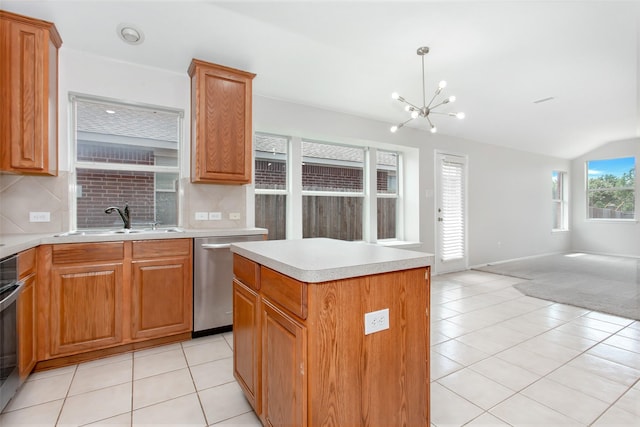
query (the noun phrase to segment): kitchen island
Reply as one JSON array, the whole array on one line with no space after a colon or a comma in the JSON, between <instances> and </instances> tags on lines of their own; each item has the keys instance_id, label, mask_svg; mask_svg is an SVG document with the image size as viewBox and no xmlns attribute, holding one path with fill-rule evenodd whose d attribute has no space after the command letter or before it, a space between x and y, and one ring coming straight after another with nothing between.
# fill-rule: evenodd
<instances>
[{"instance_id":1,"label":"kitchen island","mask_svg":"<svg viewBox=\"0 0 640 427\"><path fill-rule=\"evenodd\" d=\"M434 257L429 254L364 243L324 239L304 239L239 243L231 246L234 257L234 375L264 426L429 426L429 299L430 265Z\"/></svg>"}]
</instances>

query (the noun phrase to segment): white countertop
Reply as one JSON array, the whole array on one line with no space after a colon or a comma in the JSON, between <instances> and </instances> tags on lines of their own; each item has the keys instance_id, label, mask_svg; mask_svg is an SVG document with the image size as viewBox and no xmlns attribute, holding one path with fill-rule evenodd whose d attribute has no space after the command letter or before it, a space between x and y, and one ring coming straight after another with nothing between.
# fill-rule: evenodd
<instances>
[{"instance_id":1,"label":"white countertop","mask_svg":"<svg viewBox=\"0 0 640 427\"><path fill-rule=\"evenodd\" d=\"M36 234L27 234L23 233L15 234L6 234L0 235L0 259L37 246L43 244L82 243L133 240L171 239L180 238L214 237L239 236L261 234L267 234L267 230L263 228L231 228L229 229L186 229L182 232L164 232L141 234L86 235L55 237L59 233Z\"/></svg>"},{"instance_id":2,"label":"white countertop","mask_svg":"<svg viewBox=\"0 0 640 427\"><path fill-rule=\"evenodd\" d=\"M315 283L409 269L427 266L433 264L433 254L387 247L361 242L352 242L322 238L312 238L314 239L277 240L235 243L231 245L231 251L302 282Z\"/></svg>"}]
</instances>

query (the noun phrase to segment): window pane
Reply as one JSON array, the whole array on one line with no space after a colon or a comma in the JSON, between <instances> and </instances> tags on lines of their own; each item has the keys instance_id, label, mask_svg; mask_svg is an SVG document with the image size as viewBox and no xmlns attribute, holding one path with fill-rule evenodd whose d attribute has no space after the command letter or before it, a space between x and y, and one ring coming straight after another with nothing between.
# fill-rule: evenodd
<instances>
[{"instance_id":1,"label":"window pane","mask_svg":"<svg viewBox=\"0 0 640 427\"><path fill-rule=\"evenodd\" d=\"M397 194L397 162L398 158L397 153L382 151L377 151L376 157L377 157L376 165L377 175L377 194Z\"/></svg>"},{"instance_id":2,"label":"window pane","mask_svg":"<svg viewBox=\"0 0 640 427\"><path fill-rule=\"evenodd\" d=\"M177 225L177 208L178 202L175 188L178 178L178 174L164 174L163 179L165 183L172 180L174 182L173 191L160 191L156 189L156 174L152 172L77 169L77 225L78 229L108 227L119 228L123 227L123 221L116 213L106 214L105 209L111 206L124 208L124 204L128 203L133 226L147 227L154 222L169 226Z\"/></svg>"},{"instance_id":3,"label":"window pane","mask_svg":"<svg viewBox=\"0 0 640 427\"><path fill-rule=\"evenodd\" d=\"M283 190L287 188L287 179L286 170L288 138L281 136L255 133L255 189L274 189Z\"/></svg>"},{"instance_id":4,"label":"window pane","mask_svg":"<svg viewBox=\"0 0 640 427\"><path fill-rule=\"evenodd\" d=\"M286 239L286 195L282 194L255 194L255 226L268 229L268 240L279 240Z\"/></svg>"},{"instance_id":5,"label":"window pane","mask_svg":"<svg viewBox=\"0 0 640 427\"><path fill-rule=\"evenodd\" d=\"M378 239L389 239L396 238L396 222L397 202L397 198L377 198L377 235Z\"/></svg>"},{"instance_id":6,"label":"window pane","mask_svg":"<svg viewBox=\"0 0 640 427\"><path fill-rule=\"evenodd\" d=\"M588 192L588 218L602 218L635 219L635 157L622 158L591 161L587 162Z\"/></svg>"},{"instance_id":7,"label":"window pane","mask_svg":"<svg viewBox=\"0 0 640 427\"><path fill-rule=\"evenodd\" d=\"M151 108L135 108L119 104L101 103L77 100L76 104L77 116L77 161L151 165L178 166L179 117L177 113L155 110ZM162 161L156 161L156 157L163 157Z\"/></svg>"},{"instance_id":8,"label":"window pane","mask_svg":"<svg viewBox=\"0 0 640 427\"><path fill-rule=\"evenodd\" d=\"M303 196L303 238L320 237L324 237L350 241L357 240L362 240L363 197L315 196Z\"/></svg>"},{"instance_id":9,"label":"window pane","mask_svg":"<svg viewBox=\"0 0 640 427\"><path fill-rule=\"evenodd\" d=\"M302 170L303 190L312 191L353 192L363 192L364 148L350 147L306 141L302 141L302 149L303 163Z\"/></svg>"}]
</instances>

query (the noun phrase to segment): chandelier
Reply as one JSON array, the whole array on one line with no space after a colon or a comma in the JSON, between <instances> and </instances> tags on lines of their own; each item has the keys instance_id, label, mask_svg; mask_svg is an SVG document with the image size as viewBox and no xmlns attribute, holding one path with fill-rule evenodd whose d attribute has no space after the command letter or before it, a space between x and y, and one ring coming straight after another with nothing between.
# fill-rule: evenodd
<instances>
[{"instance_id":1,"label":"chandelier","mask_svg":"<svg viewBox=\"0 0 640 427\"><path fill-rule=\"evenodd\" d=\"M444 80L439 82L438 88L427 105L426 100L424 61L424 57L429 51L429 47L421 47L417 49L417 54L422 57L422 82L423 88L422 92L423 98L422 107L419 107L409 102L396 92L392 93L392 98L405 104L405 111L410 112L410 118L400 124L392 126L389 130L393 133L415 118L422 117L428 120L431 133L436 133L437 129L430 118L430 114L440 114L455 117L462 120L465 116L464 112L452 113L439 112L434 110L443 105L454 102L456 99L455 95L438 101L437 99L447 84Z\"/></svg>"}]
</instances>

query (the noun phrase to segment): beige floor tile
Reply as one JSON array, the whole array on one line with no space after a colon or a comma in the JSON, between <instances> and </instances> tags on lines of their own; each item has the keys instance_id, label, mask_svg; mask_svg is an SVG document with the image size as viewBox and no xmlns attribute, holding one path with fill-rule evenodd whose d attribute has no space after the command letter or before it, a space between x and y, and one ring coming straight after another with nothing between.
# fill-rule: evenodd
<instances>
[{"instance_id":1,"label":"beige floor tile","mask_svg":"<svg viewBox=\"0 0 640 427\"><path fill-rule=\"evenodd\" d=\"M598 312L593 311L585 315L584 317L590 318L618 325L625 326L625 327L631 325L634 321L634 320L613 315L604 313Z\"/></svg>"},{"instance_id":2,"label":"beige floor tile","mask_svg":"<svg viewBox=\"0 0 640 427\"><path fill-rule=\"evenodd\" d=\"M217 386L234 381L233 370L233 358L229 356L229 358L217 360L189 367L197 390L199 391L208 388Z\"/></svg>"},{"instance_id":3,"label":"beige floor tile","mask_svg":"<svg viewBox=\"0 0 640 427\"><path fill-rule=\"evenodd\" d=\"M510 426L509 424L490 414L486 412L481 415L465 425L465 427L493 427L506 426Z\"/></svg>"},{"instance_id":4,"label":"beige floor tile","mask_svg":"<svg viewBox=\"0 0 640 427\"><path fill-rule=\"evenodd\" d=\"M565 305L556 303L542 308L539 311L549 317L567 321L567 322L584 315L589 313L589 310L584 309Z\"/></svg>"},{"instance_id":5,"label":"beige floor tile","mask_svg":"<svg viewBox=\"0 0 640 427\"><path fill-rule=\"evenodd\" d=\"M133 362L131 356L130 358L117 362L97 365L85 366L79 366L74 377L69 391L69 395L75 395L119 384L127 383L132 381L132 376Z\"/></svg>"},{"instance_id":6,"label":"beige floor tile","mask_svg":"<svg viewBox=\"0 0 640 427\"><path fill-rule=\"evenodd\" d=\"M632 388L615 403L615 406L633 414L637 417L640 425L640 383L636 383L636 388Z\"/></svg>"},{"instance_id":7,"label":"beige floor tile","mask_svg":"<svg viewBox=\"0 0 640 427\"><path fill-rule=\"evenodd\" d=\"M446 341L452 339L438 332L430 332L430 342L432 346L439 344Z\"/></svg>"},{"instance_id":8,"label":"beige floor tile","mask_svg":"<svg viewBox=\"0 0 640 427\"><path fill-rule=\"evenodd\" d=\"M433 381L450 374L460 369L464 368L464 366L434 351L431 352L430 367L430 377L431 381Z\"/></svg>"},{"instance_id":9,"label":"beige floor tile","mask_svg":"<svg viewBox=\"0 0 640 427\"><path fill-rule=\"evenodd\" d=\"M578 324L572 321L572 322L559 326L555 330L565 333L574 335L582 337L599 342L606 339L612 335L612 333L595 329Z\"/></svg>"},{"instance_id":10,"label":"beige floor tile","mask_svg":"<svg viewBox=\"0 0 640 427\"><path fill-rule=\"evenodd\" d=\"M189 369L186 368L178 370L164 373L140 379L133 382L133 410L137 409L155 404L192 393L196 391Z\"/></svg>"},{"instance_id":11,"label":"beige floor tile","mask_svg":"<svg viewBox=\"0 0 640 427\"><path fill-rule=\"evenodd\" d=\"M87 369L94 368L98 366L116 363L127 361L131 361L133 358L133 352L123 353L124 354L115 355L78 364L78 370L82 370Z\"/></svg>"},{"instance_id":12,"label":"beige floor tile","mask_svg":"<svg viewBox=\"0 0 640 427\"><path fill-rule=\"evenodd\" d=\"M638 334L638 338L628 337L621 335L622 332L612 336L602 343L610 345L640 354L640 333Z\"/></svg>"},{"instance_id":13,"label":"beige floor tile","mask_svg":"<svg viewBox=\"0 0 640 427\"><path fill-rule=\"evenodd\" d=\"M519 316L517 317L508 319L498 324L506 328L514 330L526 335L530 338L539 335L552 329L552 328L546 325L539 324L529 319L523 318L523 316Z\"/></svg>"},{"instance_id":14,"label":"beige floor tile","mask_svg":"<svg viewBox=\"0 0 640 427\"><path fill-rule=\"evenodd\" d=\"M242 391L237 383L233 382L219 386L206 389L198 392L205 414L208 423L212 424L252 411L251 407L245 398Z\"/></svg>"},{"instance_id":15,"label":"beige floor tile","mask_svg":"<svg viewBox=\"0 0 640 427\"><path fill-rule=\"evenodd\" d=\"M638 417L615 406L613 406L591 425L594 427L637 427L639 422Z\"/></svg>"},{"instance_id":16,"label":"beige floor tile","mask_svg":"<svg viewBox=\"0 0 640 427\"><path fill-rule=\"evenodd\" d=\"M261 427L262 425L259 419L253 411L222 421L218 423L212 424L213 426L236 427Z\"/></svg>"},{"instance_id":17,"label":"beige floor tile","mask_svg":"<svg viewBox=\"0 0 640 427\"><path fill-rule=\"evenodd\" d=\"M545 339L550 342L572 349L583 352L597 344L599 342L584 337L563 332L557 329L553 329L540 335L540 337Z\"/></svg>"},{"instance_id":18,"label":"beige floor tile","mask_svg":"<svg viewBox=\"0 0 640 427\"><path fill-rule=\"evenodd\" d=\"M550 426L571 425L578 426L580 423L566 416L523 395L517 394L498 405L489 411L493 415L510 424L516 426Z\"/></svg>"},{"instance_id":19,"label":"beige floor tile","mask_svg":"<svg viewBox=\"0 0 640 427\"><path fill-rule=\"evenodd\" d=\"M23 426L54 427L63 404L64 398L50 402L24 408L9 412L5 412L0 415L0 426L4 427Z\"/></svg>"},{"instance_id":20,"label":"beige floor tile","mask_svg":"<svg viewBox=\"0 0 640 427\"><path fill-rule=\"evenodd\" d=\"M526 387L541 378L541 376L523 368L515 365L496 357L491 357L470 366L471 369L493 380L514 391L518 391Z\"/></svg>"},{"instance_id":21,"label":"beige floor tile","mask_svg":"<svg viewBox=\"0 0 640 427\"><path fill-rule=\"evenodd\" d=\"M135 357L133 366L134 380L143 378L171 371L186 368L187 366L186 360L181 346L178 345L178 347L170 350L152 354L142 357Z\"/></svg>"},{"instance_id":22,"label":"beige floor tile","mask_svg":"<svg viewBox=\"0 0 640 427\"><path fill-rule=\"evenodd\" d=\"M620 397L629 387L620 383L603 377L584 369L569 365L565 365L548 375L547 378L571 388L596 398L607 403L612 403Z\"/></svg>"},{"instance_id":23,"label":"beige floor tile","mask_svg":"<svg viewBox=\"0 0 640 427\"><path fill-rule=\"evenodd\" d=\"M27 382L32 381L48 378L56 376L75 373L78 365L71 365L69 366L36 372L31 373L26 380Z\"/></svg>"},{"instance_id":24,"label":"beige floor tile","mask_svg":"<svg viewBox=\"0 0 640 427\"><path fill-rule=\"evenodd\" d=\"M464 326L445 320L433 322L431 324L431 333L440 333L450 338L455 338L470 332L470 329Z\"/></svg>"},{"instance_id":25,"label":"beige floor tile","mask_svg":"<svg viewBox=\"0 0 640 427\"><path fill-rule=\"evenodd\" d=\"M563 364L578 356L581 352L555 343L546 339L546 337L542 335L531 339L513 348L521 348L536 354L556 361Z\"/></svg>"},{"instance_id":26,"label":"beige floor tile","mask_svg":"<svg viewBox=\"0 0 640 427\"><path fill-rule=\"evenodd\" d=\"M131 412L131 406L132 388L131 383L126 383L89 392L74 396L71 396L66 399L61 412L58 425L62 427L78 426L109 418L118 415Z\"/></svg>"},{"instance_id":27,"label":"beige floor tile","mask_svg":"<svg viewBox=\"0 0 640 427\"><path fill-rule=\"evenodd\" d=\"M602 343L593 347L586 352L586 354L590 354L604 359L612 361L637 370L640 370L640 354L614 346Z\"/></svg>"},{"instance_id":28,"label":"beige floor tile","mask_svg":"<svg viewBox=\"0 0 640 427\"><path fill-rule=\"evenodd\" d=\"M164 425L170 425L173 427L185 426L195 427L207 425L205 420L197 394L194 393L149 406L139 409L133 411L133 427Z\"/></svg>"},{"instance_id":29,"label":"beige floor tile","mask_svg":"<svg viewBox=\"0 0 640 427\"><path fill-rule=\"evenodd\" d=\"M616 334L617 336L621 336L639 341L640 339L640 329L636 328L635 329L633 325L623 329Z\"/></svg>"},{"instance_id":30,"label":"beige floor tile","mask_svg":"<svg viewBox=\"0 0 640 427\"><path fill-rule=\"evenodd\" d=\"M590 317L584 316L576 319L569 323L576 325L611 333L613 334L619 331L626 326L607 322Z\"/></svg>"},{"instance_id":31,"label":"beige floor tile","mask_svg":"<svg viewBox=\"0 0 640 427\"><path fill-rule=\"evenodd\" d=\"M122 414L117 416L101 420L94 423L88 424L84 426L88 427L98 427L102 426L111 427L130 427L132 423L132 415L129 411L129 413Z\"/></svg>"},{"instance_id":32,"label":"beige floor tile","mask_svg":"<svg viewBox=\"0 0 640 427\"><path fill-rule=\"evenodd\" d=\"M575 359L569 362L568 366L576 367L627 386L630 386L640 379L640 371L596 356L584 353Z\"/></svg>"},{"instance_id":33,"label":"beige floor tile","mask_svg":"<svg viewBox=\"0 0 640 427\"><path fill-rule=\"evenodd\" d=\"M186 357L188 365L191 366L229 357L233 357L233 351L223 338L222 340L210 341L197 345L191 346L184 348L184 353Z\"/></svg>"},{"instance_id":34,"label":"beige floor tile","mask_svg":"<svg viewBox=\"0 0 640 427\"><path fill-rule=\"evenodd\" d=\"M182 348L181 343L173 343L171 344L134 351L133 355L134 359L141 358L139 357L144 357L170 351L174 351Z\"/></svg>"},{"instance_id":35,"label":"beige floor tile","mask_svg":"<svg viewBox=\"0 0 640 427\"><path fill-rule=\"evenodd\" d=\"M550 380L543 378L525 389L520 393L571 418L583 424L588 425L597 419L609 406L609 404L570 388Z\"/></svg>"},{"instance_id":36,"label":"beige floor tile","mask_svg":"<svg viewBox=\"0 0 640 427\"><path fill-rule=\"evenodd\" d=\"M72 371L62 375L58 375L33 381L28 381L23 384L16 394L6 406L5 411L12 411L65 398L68 392L74 373Z\"/></svg>"},{"instance_id":37,"label":"beige floor tile","mask_svg":"<svg viewBox=\"0 0 640 427\"><path fill-rule=\"evenodd\" d=\"M183 341L181 344L183 348L204 344L213 341L220 341L224 339L221 334L216 334L212 335L209 335L192 339L191 340Z\"/></svg>"},{"instance_id":38,"label":"beige floor tile","mask_svg":"<svg viewBox=\"0 0 640 427\"><path fill-rule=\"evenodd\" d=\"M230 347L232 350L233 348L233 332L225 332L227 333L223 333L222 335L224 339Z\"/></svg>"},{"instance_id":39,"label":"beige floor tile","mask_svg":"<svg viewBox=\"0 0 640 427\"><path fill-rule=\"evenodd\" d=\"M431 395L431 421L434 425L439 426L455 425L460 426L470 421L483 413L483 409L475 405L436 382L431 384L430 397Z\"/></svg>"},{"instance_id":40,"label":"beige floor tile","mask_svg":"<svg viewBox=\"0 0 640 427\"><path fill-rule=\"evenodd\" d=\"M439 383L467 400L473 404L483 409L487 410L504 400L513 395L514 391L468 368L464 368L438 380Z\"/></svg>"},{"instance_id":41,"label":"beige floor tile","mask_svg":"<svg viewBox=\"0 0 640 427\"><path fill-rule=\"evenodd\" d=\"M466 366L481 360L489 356L488 354L454 339L437 345L432 347L432 349L448 358Z\"/></svg>"},{"instance_id":42,"label":"beige floor tile","mask_svg":"<svg viewBox=\"0 0 640 427\"><path fill-rule=\"evenodd\" d=\"M563 363L553 359L546 357L523 348L519 346L517 346L496 354L497 357L510 363L525 369L541 376L548 374L562 365Z\"/></svg>"}]
</instances>

